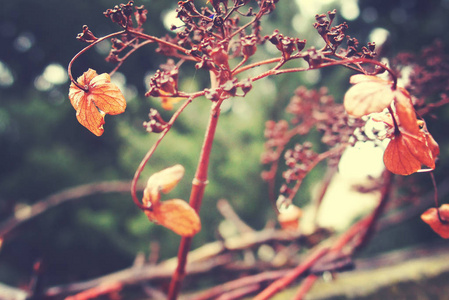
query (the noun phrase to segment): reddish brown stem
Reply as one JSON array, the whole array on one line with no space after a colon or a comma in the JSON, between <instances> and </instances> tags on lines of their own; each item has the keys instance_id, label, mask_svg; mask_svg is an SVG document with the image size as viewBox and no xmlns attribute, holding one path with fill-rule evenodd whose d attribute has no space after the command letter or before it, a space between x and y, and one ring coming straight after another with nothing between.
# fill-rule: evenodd
<instances>
[{"instance_id":1,"label":"reddish brown stem","mask_svg":"<svg viewBox=\"0 0 449 300\"><path fill-rule=\"evenodd\" d=\"M312 274L308 276L307 276L300 286L295 296L294 296L293 300L300 300L304 298L304 297L313 286L315 282L319 277L316 275Z\"/></svg>"},{"instance_id":2,"label":"reddish brown stem","mask_svg":"<svg viewBox=\"0 0 449 300\"><path fill-rule=\"evenodd\" d=\"M439 221L443 224L448 224L449 222L441 217L440 211L439 208L438 194L438 190L434 174L432 173L434 172L430 172L430 175L432 183L434 190L434 200L435 206L437 210L437 214Z\"/></svg>"},{"instance_id":3,"label":"reddish brown stem","mask_svg":"<svg viewBox=\"0 0 449 300\"><path fill-rule=\"evenodd\" d=\"M393 70L381 63L375 60L363 58L354 58L356 59L351 59L337 60L320 64L320 65L312 67L308 67L292 68L280 70L273 68L252 78L251 77L251 81L256 81L263 78L270 76L291 73L301 72L315 69L319 69L331 66L341 65L358 64L362 63L375 65L380 67L387 71L393 78L393 89L397 88L396 87L397 81L397 77ZM296 57L300 58L301 56ZM242 71L238 70L240 72Z\"/></svg>"},{"instance_id":4,"label":"reddish brown stem","mask_svg":"<svg viewBox=\"0 0 449 300\"><path fill-rule=\"evenodd\" d=\"M182 106L175 112L170 120L167 124L167 126L164 131L162 131L158 139L155 143L150 149L142 160L135 173L131 185L131 195L134 202L140 209L145 210L149 210L150 208L143 205L138 198L136 191L138 180L145 166L157 148L160 143L171 128L171 127L184 109L192 102L194 98L195 98L204 94L200 92L191 96L188 100L186 100Z\"/></svg>"},{"instance_id":5,"label":"reddish brown stem","mask_svg":"<svg viewBox=\"0 0 449 300\"><path fill-rule=\"evenodd\" d=\"M209 121L198 164L197 170L193 180L191 193L189 203L192 208L199 212L203 197L205 188L208 182L208 172L209 160L213 142L218 121L220 113L220 106L221 102L217 102L212 106ZM182 237L178 251L178 264L171 281L169 289L168 299L172 300L177 299L183 279L185 275L185 269L187 261L187 257L192 241L192 237Z\"/></svg>"},{"instance_id":6,"label":"reddish brown stem","mask_svg":"<svg viewBox=\"0 0 449 300\"><path fill-rule=\"evenodd\" d=\"M255 297L254 300L263 300L268 299L290 284L290 283L303 274L312 266L322 257L329 251L329 247L322 247L310 255L303 263L299 265L291 272L285 276L274 282L270 285L264 290Z\"/></svg>"},{"instance_id":7,"label":"reddish brown stem","mask_svg":"<svg viewBox=\"0 0 449 300\"><path fill-rule=\"evenodd\" d=\"M105 40L118 35L125 33L127 31L119 31L121 32L117 32L110 34L98 39L87 46L77 53L71 60L68 65L67 71L70 79L72 83L82 90L86 91L87 92L88 91L86 87L85 86L81 86L73 77L71 69L73 64L75 60L85 52L91 48L95 45Z\"/></svg>"}]
</instances>

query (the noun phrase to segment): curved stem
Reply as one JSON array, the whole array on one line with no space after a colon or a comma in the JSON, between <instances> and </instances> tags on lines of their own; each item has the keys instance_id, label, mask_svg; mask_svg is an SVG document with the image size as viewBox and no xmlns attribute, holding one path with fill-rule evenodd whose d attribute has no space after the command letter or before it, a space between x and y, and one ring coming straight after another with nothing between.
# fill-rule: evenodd
<instances>
[{"instance_id":1,"label":"curved stem","mask_svg":"<svg viewBox=\"0 0 449 300\"><path fill-rule=\"evenodd\" d=\"M235 66L231 72L233 75L234 73L234 72L248 60L248 56L246 54L241 61Z\"/></svg>"},{"instance_id":2,"label":"curved stem","mask_svg":"<svg viewBox=\"0 0 449 300\"><path fill-rule=\"evenodd\" d=\"M67 71L70 79L72 83L74 83L77 87L86 92L89 90L86 87L82 86L75 80L74 79L72 73L72 66L75 60L85 52L91 48L95 45L105 40L115 36L120 35L126 32L126 29L122 31L113 33L100 38L96 40L84 48L75 55L71 60L68 65Z\"/></svg>"},{"instance_id":3,"label":"curved stem","mask_svg":"<svg viewBox=\"0 0 449 300\"><path fill-rule=\"evenodd\" d=\"M164 45L175 49L187 55L189 55L190 51L178 45L150 35L144 34L144 33L132 30L128 30L127 32L147 40L151 40ZM200 61L202 59L195 57L191 56L191 59L196 61ZM189 59L186 57L184 57L184 59Z\"/></svg>"},{"instance_id":4,"label":"curved stem","mask_svg":"<svg viewBox=\"0 0 449 300\"><path fill-rule=\"evenodd\" d=\"M434 197L435 207L437 211L437 215L439 220L442 224L448 224L449 222L441 217L441 215L439 209L438 191L436 181L433 172L429 172L434 190Z\"/></svg>"},{"instance_id":5,"label":"curved stem","mask_svg":"<svg viewBox=\"0 0 449 300\"><path fill-rule=\"evenodd\" d=\"M191 103L195 97L192 96L184 102L182 106L174 113L170 120L167 124L167 126L164 131L162 131L159 137L155 143L150 149L144 157L138 167L134 175L131 185L131 194L133 201L140 209L145 210L150 210L152 207L147 207L142 204L138 198L136 193L138 180L144 168L148 161L154 153L157 148L162 140L171 128L174 123L181 113L187 106L187 105ZM200 94L202 93L197 93Z\"/></svg>"},{"instance_id":6,"label":"curved stem","mask_svg":"<svg viewBox=\"0 0 449 300\"><path fill-rule=\"evenodd\" d=\"M270 76L274 75L278 75L288 73L301 72L310 70L315 69L319 69L331 66L342 65L354 64L361 63L367 63L379 66L385 69L393 78L393 84L392 88L396 89L397 77L393 70L378 61L364 58L357 58L355 59L350 59L338 61L332 61L327 63L323 63L317 66L313 67L306 67L292 68L280 70L272 69L267 71L252 78L251 80L254 81Z\"/></svg>"},{"instance_id":7,"label":"curved stem","mask_svg":"<svg viewBox=\"0 0 449 300\"><path fill-rule=\"evenodd\" d=\"M127 52L123 57L121 57L118 63L113 70L109 72L109 75L112 76L120 67L123 63L130 55L141 47L148 44L154 42L149 40L136 45L133 49L132 49Z\"/></svg>"}]
</instances>

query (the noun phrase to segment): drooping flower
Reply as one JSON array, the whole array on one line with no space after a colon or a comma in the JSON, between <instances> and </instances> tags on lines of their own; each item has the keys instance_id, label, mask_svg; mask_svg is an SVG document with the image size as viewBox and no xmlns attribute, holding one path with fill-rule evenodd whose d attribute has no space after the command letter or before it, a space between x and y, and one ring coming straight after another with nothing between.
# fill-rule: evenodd
<instances>
[{"instance_id":1,"label":"drooping flower","mask_svg":"<svg viewBox=\"0 0 449 300\"><path fill-rule=\"evenodd\" d=\"M147 182L142 201L144 205L150 209L144 211L150 221L157 223L169 229L182 236L192 236L199 232L201 228L201 224L200 219L196 211L185 201L181 199L173 199L164 201L160 201L161 196L160 193L169 193L178 183L184 174L184 167L180 164L167 168L150 176Z\"/></svg>"},{"instance_id":2,"label":"drooping flower","mask_svg":"<svg viewBox=\"0 0 449 300\"><path fill-rule=\"evenodd\" d=\"M384 153L384 162L387 169L395 174L404 175L409 175L420 170L423 164L431 169L435 169L435 162L439 153L439 149L438 145L425 127L424 121L417 119L416 114L411 97L407 90L400 87L394 86L393 82L387 81L375 76L359 74L351 77L350 82L355 85L349 89L344 98L344 105L347 113L352 116L357 117L361 117L370 114L384 111L387 107L393 114L382 115L374 117L375 121L383 122L388 127L387 137L392 138Z\"/></svg>"},{"instance_id":3,"label":"drooping flower","mask_svg":"<svg viewBox=\"0 0 449 300\"><path fill-rule=\"evenodd\" d=\"M96 135L101 136L104 131L103 124L105 123L104 118L106 114L115 115L123 113L126 107L126 101L120 90L115 84L111 83L109 74L105 73L98 75L95 70L89 69L78 78L77 83L85 89L82 89L72 82L69 91L69 98L73 107L76 111L76 115L78 122Z\"/></svg>"}]
</instances>

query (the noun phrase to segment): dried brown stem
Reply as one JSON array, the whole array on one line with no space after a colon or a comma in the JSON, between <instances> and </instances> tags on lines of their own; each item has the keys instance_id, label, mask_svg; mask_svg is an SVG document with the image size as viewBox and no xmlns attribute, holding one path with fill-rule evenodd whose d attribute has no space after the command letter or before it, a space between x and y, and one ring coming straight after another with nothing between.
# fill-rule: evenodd
<instances>
[{"instance_id":1,"label":"dried brown stem","mask_svg":"<svg viewBox=\"0 0 449 300\"><path fill-rule=\"evenodd\" d=\"M30 206L27 206L15 212L15 215L0 224L0 238L4 238L8 234L20 225L45 212L50 209L63 203L96 194L109 193L117 193L128 192L131 185L131 183L127 181L110 181L108 182L102 182L82 185L64 190L39 200L34 204ZM142 189L142 187L136 187L136 189Z\"/></svg>"}]
</instances>

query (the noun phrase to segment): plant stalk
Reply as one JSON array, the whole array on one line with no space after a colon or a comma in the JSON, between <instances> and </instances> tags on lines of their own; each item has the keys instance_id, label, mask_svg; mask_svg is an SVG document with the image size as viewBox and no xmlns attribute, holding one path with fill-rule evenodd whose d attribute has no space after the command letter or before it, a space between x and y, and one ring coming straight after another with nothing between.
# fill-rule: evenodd
<instances>
[{"instance_id":1,"label":"plant stalk","mask_svg":"<svg viewBox=\"0 0 449 300\"><path fill-rule=\"evenodd\" d=\"M220 112L221 101L220 101L213 104L210 115L209 121L202 148L196 173L192 183L192 188L189 203L192 208L194 208L198 214L200 209L204 193L205 188L208 182L208 172L209 160ZM187 257L193 237L182 237L178 251L178 265L172 277L169 288L168 299L173 300L177 299L183 279L185 275L185 269L187 261Z\"/></svg>"}]
</instances>

